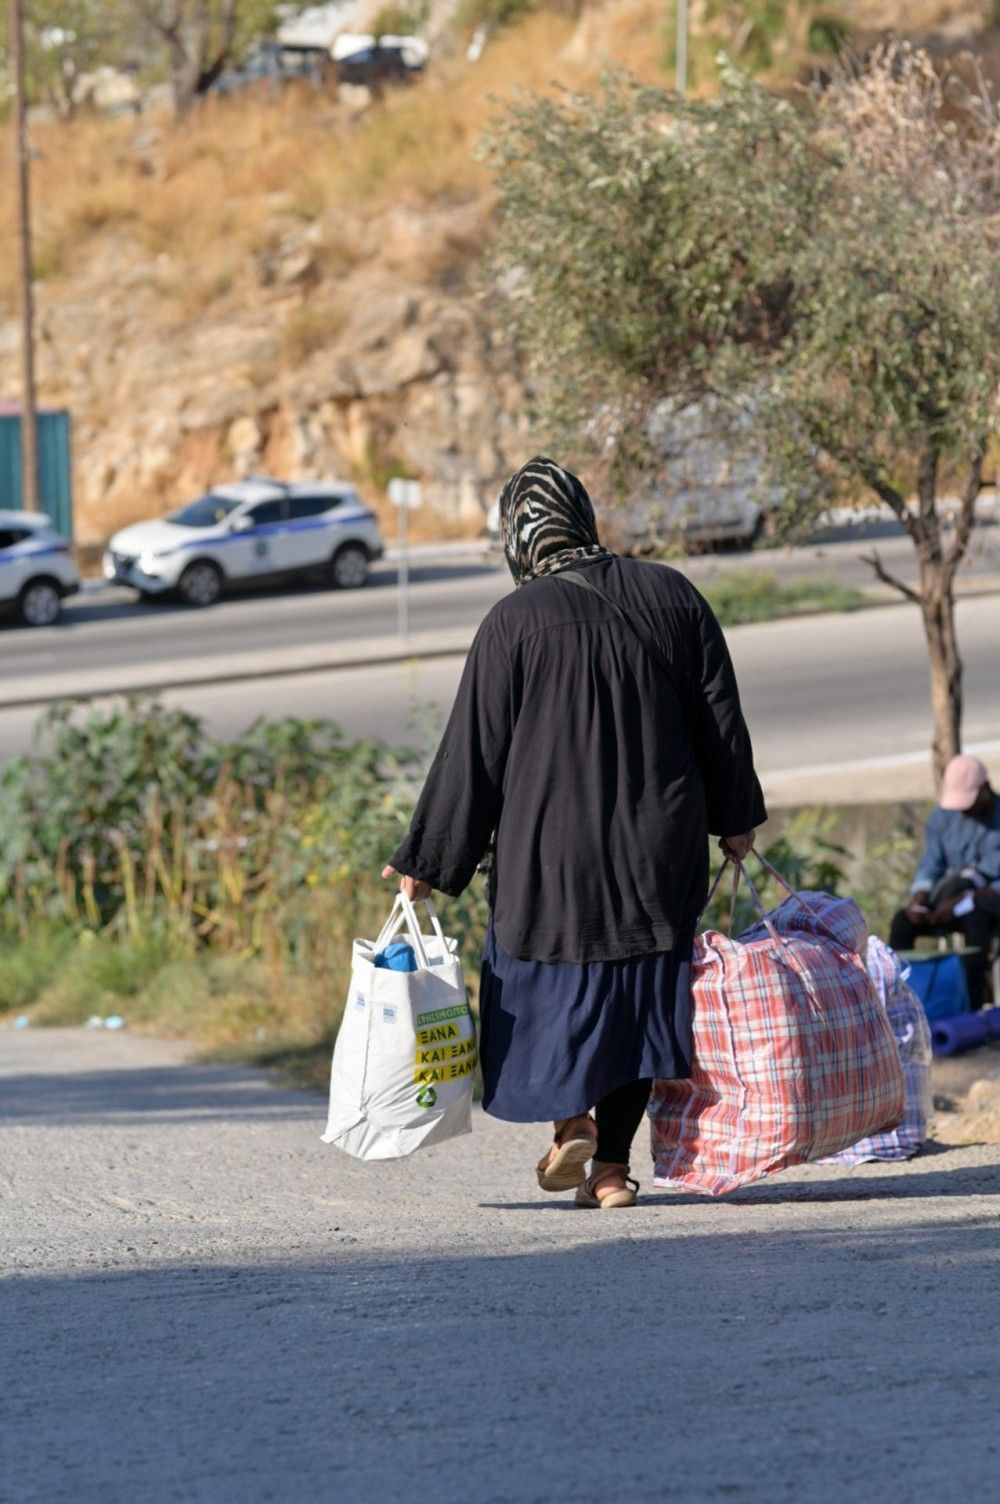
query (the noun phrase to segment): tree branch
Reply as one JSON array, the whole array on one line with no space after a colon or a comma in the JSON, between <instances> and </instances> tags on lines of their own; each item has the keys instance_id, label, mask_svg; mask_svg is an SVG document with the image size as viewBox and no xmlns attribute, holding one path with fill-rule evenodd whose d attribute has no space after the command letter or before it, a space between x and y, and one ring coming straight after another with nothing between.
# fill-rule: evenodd
<instances>
[{"instance_id":1,"label":"tree branch","mask_svg":"<svg viewBox=\"0 0 1000 1504\"><path fill-rule=\"evenodd\" d=\"M877 577L888 586L899 591L902 595L915 604L922 604L923 598L920 591L909 585L887 570L883 564L877 550L868 555L862 557L862 561L872 567Z\"/></svg>"},{"instance_id":2,"label":"tree branch","mask_svg":"<svg viewBox=\"0 0 1000 1504\"><path fill-rule=\"evenodd\" d=\"M138 11L148 25L176 50L181 44L181 15L178 7L174 7L172 17L162 13L155 0L141 0Z\"/></svg>"},{"instance_id":3,"label":"tree branch","mask_svg":"<svg viewBox=\"0 0 1000 1504\"><path fill-rule=\"evenodd\" d=\"M908 530L908 511L904 496L886 481L879 471L873 466L862 461L859 467L862 478L867 486L889 507Z\"/></svg>"}]
</instances>

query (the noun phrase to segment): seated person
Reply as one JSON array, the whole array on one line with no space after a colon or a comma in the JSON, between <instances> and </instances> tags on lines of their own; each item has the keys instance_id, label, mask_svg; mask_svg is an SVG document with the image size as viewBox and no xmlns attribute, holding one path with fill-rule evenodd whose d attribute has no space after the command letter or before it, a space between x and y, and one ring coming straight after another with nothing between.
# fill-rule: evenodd
<instances>
[{"instance_id":1,"label":"seated person","mask_svg":"<svg viewBox=\"0 0 1000 1504\"><path fill-rule=\"evenodd\" d=\"M991 941L1000 929L1000 797L991 789L987 767L975 757L959 754L948 763L942 782L938 804L927 824L925 848L907 906L894 916L888 944L895 950L911 949L919 935L961 932L967 945L979 951L965 962L972 1008L983 1007Z\"/></svg>"}]
</instances>

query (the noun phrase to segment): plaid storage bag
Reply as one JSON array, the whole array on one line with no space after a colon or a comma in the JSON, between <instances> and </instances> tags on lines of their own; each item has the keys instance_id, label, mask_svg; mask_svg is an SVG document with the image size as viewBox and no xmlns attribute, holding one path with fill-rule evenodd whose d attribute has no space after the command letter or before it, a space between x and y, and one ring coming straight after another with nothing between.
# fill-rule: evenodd
<instances>
[{"instance_id":1,"label":"plaid storage bag","mask_svg":"<svg viewBox=\"0 0 1000 1504\"><path fill-rule=\"evenodd\" d=\"M903 1116L904 1092L899 1053L889 1022L865 967L866 924L855 902L821 893L794 893L769 864L763 863L790 895L768 915L747 872L737 866L733 892L742 875L762 919L737 939L710 930L696 939L692 968L693 1054L691 1079L655 1081L650 1106L655 1185L719 1197L776 1171L838 1152L865 1137L895 1128Z\"/></svg>"},{"instance_id":2,"label":"plaid storage bag","mask_svg":"<svg viewBox=\"0 0 1000 1504\"><path fill-rule=\"evenodd\" d=\"M837 1154L825 1158L823 1162L853 1165L871 1161L897 1161L912 1158L927 1140L932 1105L931 1076L932 1045L930 1028L921 1001L904 979L903 966L896 954L875 936L869 938L867 950L868 974L886 1011L899 1051L904 1081L904 1109L902 1121L896 1128L867 1137Z\"/></svg>"}]
</instances>

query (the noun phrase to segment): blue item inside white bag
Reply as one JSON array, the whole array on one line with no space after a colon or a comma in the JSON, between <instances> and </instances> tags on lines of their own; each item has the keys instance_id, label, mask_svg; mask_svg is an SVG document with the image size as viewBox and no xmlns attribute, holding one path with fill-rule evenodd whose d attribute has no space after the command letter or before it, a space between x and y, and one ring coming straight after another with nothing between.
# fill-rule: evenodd
<instances>
[{"instance_id":1,"label":"blue item inside white bag","mask_svg":"<svg viewBox=\"0 0 1000 1504\"><path fill-rule=\"evenodd\" d=\"M397 940L388 945L374 957L373 963L375 967L397 972L415 972L418 968L413 946L406 940Z\"/></svg>"},{"instance_id":2,"label":"blue item inside white bag","mask_svg":"<svg viewBox=\"0 0 1000 1504\"><path fill-rule=\"evenodd\" d=\"M327 1125L323 1140L362 1161L396 1159L471 1131L471 1107L477 1060L475 1023L469 1010L456 941L445 936L430 900L424 905L432 933L423 934L414 905L401 891L376 939L356 938L353 945L350 991L333 1052Z\"/></svg>"},{"instance_id":3,"label":"blue item inside white bag","mask_svg":"<svg viewBox=\"0 0 1000 1504\"><path fill-rule=\"evenodd\" d=\"M971 1008L964 962L959 952L942 952L909 962L908 972L904 972L904 979L920 999L927 1017L930 1022L968 1012Z\"/></svg>"}]
</instances>

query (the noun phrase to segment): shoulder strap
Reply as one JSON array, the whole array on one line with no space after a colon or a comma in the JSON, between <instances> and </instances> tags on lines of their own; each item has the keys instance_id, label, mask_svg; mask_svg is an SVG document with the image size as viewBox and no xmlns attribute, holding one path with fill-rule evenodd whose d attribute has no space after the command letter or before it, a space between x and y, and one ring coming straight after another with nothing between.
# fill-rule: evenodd
<instances>
[{"instance_id":1,"label":"shoulder strap","mask_svg":"<svg viewBox=\"0 0 1000 1504\"><path fill-rule=\"evenodd\" d=\"M565 580L600 597L618 619L624 623L638 640L649 656L668 677L677 689L674 669L669 660L657 644L646 637L639 629L634 622L614 599L579 572L569 569L564 569L556 572L554 578Z\"/></svg>"}]
</instances>

